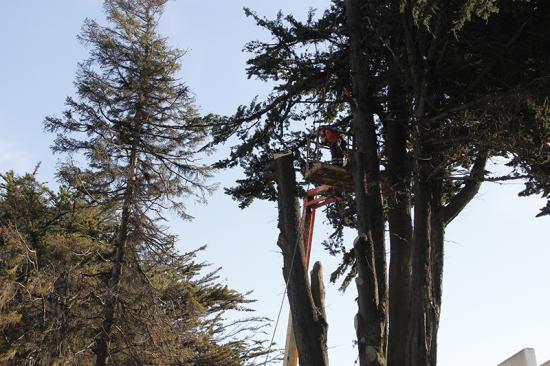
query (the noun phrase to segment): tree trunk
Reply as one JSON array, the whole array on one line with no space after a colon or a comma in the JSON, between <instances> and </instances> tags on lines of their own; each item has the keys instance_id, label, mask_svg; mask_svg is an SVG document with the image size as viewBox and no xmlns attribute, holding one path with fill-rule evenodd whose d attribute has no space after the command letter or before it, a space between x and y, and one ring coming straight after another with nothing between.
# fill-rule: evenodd
<instances>
[{"instance_id":1,"label":"tree trunk","mask_svg":"<svg viewBox=\"0 0 550 366\"><path fill-rule=\"evenodd\" d=\"M400 366L406 364L407 354L401 350L406 343L408 328L403 325L408 323L410 311L412 264L412 235L410 159L407 152L408 126L408 116L404 91L397 81L389 89L390 103L389 108L390 112L389 119L386 123L386 134L388 165L387 172L389 188L389 197L387 197L390 247L389 294L389 319L388 366ZM398 73L397 66L393 73Z\"/></svg>"},{"instance_id":2,"label":"tree trunk","mask_svg":"<svg viewBox=\"0 0 550 366\"><path fill-rule=\"evenodd\" d=\"M430 299L431 278L430 265L431 227L431 221L432 209L430 203L430 191L428 185L423 181L421 177L416 177L415 182L414 231L413 238L412 273L410 305L410 316L408 326L408 336L406 340L406 348L402 351L407 355L404 366L427 366L427 363L429 351L427 345L427 322L430 321L426 312L426 307ZM418 175L422 175L420 171Z\"/></svg>"},{"instance_id":3,"label":"tree trunk","mask_svg":"<svg viewBox=\"0 0 550 366\"><path fill-rule=\"evenodd\" d=\"M114 261L111 270L111 274L108 285L108 289L104 306L104 317L99 335L97 337L96 344L94 350L96 357L96 366L105 366L107 358L109 354L109 343L111 335L111 331L114 320L115 310L118 300L119 290L118 285L119 285L125 249L128 240L130 216L136 188L136 178L138 157L137 146L137 139L135 139L131 154L127 185L124 196L119 231L115 243Z\"/></svg>"},{"instance_id":4,"label":"tree trunk","mask_svg":"<svg viewBox=\"0 0 550 366\"><path fill-rule=\"evenodd\" d=\"M398 356L404 362L400 365L411 366L435 366L437 362L437 335L440 317L441 301L441 291L443 264L443 248L445 227L439 210L440 204L440 190L432 184L424 182L417 182L420 187L416 190L415 201L415 213L414 252L412 270L412 291L410 299L410 315L406 337L406 349L396 349Z\"/></svg>"},{"instance_id":5,"label":"tree trunk","mask_svg":"<svg viewBox=\"0 0 550 366\"><path fill-rule=\"evenodd\" d=\"M437 337L439 325L441 309L442 291L444 244L445 226L442 220L439 208L440 204L440 198L434 205L434 209L438 207L437 214L432 215L431 220L431 251L430 255L431 269L431 297L432 301L427 305L428 320L427 325L427 344L429 352L428 359L428 365L432 366L436 366L437 362Z\"/></svg>"},{"instance_id":6,"label":"tree trunk","mask_svg":"<svg viewBox=\"0 0 550 366\"><path fill-rule=\"evenodd\" d=\"M285 154L275 158L274 163L275 177L278 190L278 204L279 228L280 232L277 244L282 250L284 264L283 271L283 276L287 285L287 290L295 337L301 366L328 366L327 339L327 324L323 307L321 285L317 280L313 284L317 290L315 296L310 285L306 265L306 256L303 238L300 229L300 223L299 205L296 188L296 180L294 168L294 160L292 154Z\"/></svg>"},{"instance_id":7,"label":"tree trunk","mask_svg":"<svg viewBox=\"0 0 550 366\"><path fill-rule=\"evenodd\" d=\"M376 129L368 94L369 84L368 60L361 46L363 37L361 11L361 2L357 0L345 0L346 14L350 36L350 63L352 82L352 96L353 127L356 149L352 163L352 168L358 224L358 236L354 243L354 248L358 275L356 282L358 293L358 311L355 322L358 345L360 366L379 366L386 365L387 327L387 296L385 240L384 236L385 224L380 185L380 163L378 155Z\"/></svg>"},{"instance_id":8,"label":"tree trunk","mask_svg":"<svg viewBox=\"0 0 550 366\"><path fill-rule=\"evenodd\" d=\"M390 330L400 340L392 339L390 366L435 366L437 359L437 335L441 302L441 287L443 263L443 249L445 222L442 213L442 171L437 170L439 166L448 166L440 159L439 152L434 150L429 142L433 131L437 126L427 117L436 100L433 88L434 74L438 58L443 51L447 35L446 31L447 17L446 3L443 3L435 21L432 33L414 24L412 11L409 6L401 13L405 55L402 65L407 65L406 69L408 84L413 90L414 100L409 110L402 108L397 108L407 114L411 124L414 173L413 179L414 211L412 238L407 254L410 259L410 279L408 293L402 292L403 297L408 299L403 309L395 309L399 304L390 303L396 316L402 320L401 316L407 311L408 315L406 325L392 324ZM396 342L402 342L403 346L399 346ZM396 320L390 319L392 323Z\"/></svg>"}]
</instances>

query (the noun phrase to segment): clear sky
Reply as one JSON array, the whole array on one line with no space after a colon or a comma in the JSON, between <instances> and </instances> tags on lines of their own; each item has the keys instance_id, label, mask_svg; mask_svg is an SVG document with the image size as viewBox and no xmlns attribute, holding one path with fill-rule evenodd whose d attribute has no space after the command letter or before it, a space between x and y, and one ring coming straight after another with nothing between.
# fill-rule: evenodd
<instances>
[{"instance_id":1,"label":"clear sky","mask_svg":"<svg viewBox=\"0 0 550 366\"><path fill-rule=\"evenodd\" d=\"M478 196L447 230L443 304L439 338L439 366L495 365L523 347L535 347L539 363L550 359L550 273L549 218L534 218L543 202L540 198L517 198L521 183L503 185L485 184ZM87 50L75 39L85 17L102 19L101 0L19 0L3 2L0 14L0 171L11 169L23 174L41 161L40 178L53 183L57 156L52 156L49 149L54 137L43 132L42 122L45 115L61 113L66 96L74 94L73 82L77 63L87 57ZM248 40L264 39L268 36L243 14L243 5L272 18L279 9L301 18L311 6L323 10L329 0L278 1L256 0L180 0L170 2L161 24L161 32L169 37L171 44L189 51L183 60L182 77L194 92L201 111L231 114L239 104L246 104L256 95L267 95L269 86L247 78L244 71L247 55L241 51ZM180 236L182 251L209 244L201 259L223 267L221 280L242 291L253 290L258 314L275 319L284 288L281 271L282 259L276 246L276 208L271 204L260 202L243 211L219 190L212 196L208 205L188 205L196 220L190 223L173 220L171 229ZM329 335L330 359L333 366L354 365L356 352L352 347L355 288L351 286L346 294L339 293L334 285L328 285L327 310L330 324ZM318 245L313 250L313 260L322 260L327 276L338 262L321 251ZM239 175L239 171L228 171L215 177L222 186L230 186ZM330 230L319 216L314 237L317 245ZM276 337L278 344L283 346L287 311L286 307ZM349 236L346 242L351 243L354 236Z\"/></svg>"}]
</instances>

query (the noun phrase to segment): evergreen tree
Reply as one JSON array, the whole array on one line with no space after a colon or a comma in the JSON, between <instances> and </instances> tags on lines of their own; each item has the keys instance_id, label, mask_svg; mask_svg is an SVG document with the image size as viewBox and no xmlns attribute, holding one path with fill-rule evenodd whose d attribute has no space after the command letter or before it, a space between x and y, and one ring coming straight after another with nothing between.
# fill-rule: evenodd
<instances>
[{"instance_id":1,"label":"evergreen tree","mask_svg":"<svg viewBox=\"0 0 550 366\"><path fill-rule=\"evenodd\" d=\"M174 240L161 225L164 208L175 209L182 217L189 218L180 199L183 196L201 199L210 188L203 183L210 170L197 162L196 149L206 134L186 86L180 83L177 78L182 51L168 47L166 39L158 35L156 31L166 0L105 0L104 7L110 26L104 27L91 20L86 20L80 38L91 49L90 58L79 65L76 83L78 98L67 98L68 109L61 118L48 117L44 124L49 131L59 132L53 151L74 154L76 160L83 156L90 164L85 168L78 168L76 164L68 163L60 170L60 176L86 194L95 202L116 207L118 228L111 241L113 252L111 256L112 266L108 283L109 291L105 294L103 322L99 328L94 349L97 357L96 365L105 365L115 350L109 349L113 326L117 316L124 316L126 311L119 287L124 268L132 265L148 253L161 256L172 248Z\"/></svg>"},{"instance_id":2,"label":"evergreen tree","mask_svg":"<svg viewBox=\"0 0 550 366\"><path fill-rule=\"evenodd\" d=\"M83 209L84 202L65 189L55 193L36 181L35 174L26 174L20 178L9 172L2 176L3 181L0 185L0 243L1 247L0 266L1 289L0 314L3 335L0 350L2 364L13 365L32 365L75 364L84 359L76 355L86 356L85 351L95 336L93 320L101 314L94 299L97 293L105 290L104 281L97 274L109 270L103 258L108 254L107 241L113 231L112 220L97 207Z\"/></svg>"},{"instance_id":3,"label":"evergreen tree","mask_svg":"<svg viewBox=\"0 0 550 366\"><path fill-rule=\"evenodd\" d=\"M74 190L63 188L57 193L51 191L32 174L19 177L7 172L0 185L0 327L3 336L0 342L0 363L10 365L88 365L94 363L95 355L92 350L104 312L103 303L107 289L105 283L108 278L110 243L117 229L116 210L103 206L91 206ZM172 249L161 254L149 252L138 261L132 261L122 274L119 286L122 315L115 317L110 344L110 364L131 365L251 365L263 352L263 344L250 334L260 331L264 324L263 319L245 318L238 321L226 320L228 311L246 311L248 301L242 295L217 282L217 271L205 274L207 265L195 262L197 251L179 255Z\"/></svg>"},{"instance_id":4,"label":"evergreen tree","mask_svg":"<svg viewBox=\"0 0 550 366\"><path fill-rule=\"evenodd\" d=\"M277 82L269 98L240 108L227 124L215 129L219 142L234 134L244 139L219 166L241 165L247 176L227 191L245 207L255 198L275 200L277 194L265 169L275 152L292 151L298 160L297 171L304 174L307 136L322 123L337 125L354 137L351 166L355 184L346 210L328 209L328 215L335 228L335 235L326 244L330 250L343 256L342 265L333 276L346 275L344 286L357 276L358 304L356 327L360 365L421 366L436 364L437 336L441 303L445 229L478 192L483 180L527 179L527 186L523 194L550 194L548 151L544 144L550 131L547 101L549 63L548 58L547 1L363 1L335 1L319 18L313 13L303 22L290 15L270 20L246 11L273 36L269 42L251 42L246 48L254 54L248 62L248 76ZM507 158L512 171L505 176L492 176L485 170L489 157ZM342 230L346 224L358 230L358 238L352 248L344 244ZM385 232L388 228L391 257L387 272ZM540 214L550 212L547 205Z\"/></svg>"}]
</instances>

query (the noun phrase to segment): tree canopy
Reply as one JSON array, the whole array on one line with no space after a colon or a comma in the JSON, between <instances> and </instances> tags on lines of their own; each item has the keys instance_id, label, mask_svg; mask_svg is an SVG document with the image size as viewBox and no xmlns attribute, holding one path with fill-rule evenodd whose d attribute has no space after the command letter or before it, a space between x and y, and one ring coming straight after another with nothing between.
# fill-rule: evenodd
<instances>
[{"instance_id":1,"label":"tree canopy","mask_svg":"<svg viewBox=\"0 0 550 366\"><path fill-rule=\"evenodd\" d=\"M181 218L189 219L183 199L204 200L211 189L205 181L210 175L210 168L200 162L196 152L207 136L206 120L198 115L188 89L177 77L183 52L168 45L167 39L156 32L166 0L105 0L104 7L108 23L104 26L91 19L86 20L79 38L90 50L90 57L80 64L76 77L77 96L67 98L67 108L62 117L49 116L45 121L45 129L58 134L52 151L69 154L69 159L61 167L58 174L63 182L79 192L90 206L110 211L115 227L106 243L105 268L97 270L97 275L105 279L107 288L100 293L96 293L102 309L97 316L102 322L95 324L93 341L89 348L96 354L95 364L138 363L189 364L194 356L187 350L194 347L202 356L200 364L243 364L259 349L245 341L236 341L228 349L223 346L224 322L220 316L229 308L238 309L247 301L240 294L214 283L215 273L193 282L205 266L192 263L193 254L181 255L175 251L175 237L168 232L164 223L167 210L174 210ZM150 319L155 322L143 328L143 318ZM155 346L135 347L140 344L158 341ZM177 328L175 332L163 333L166 326ZM150 354L150 361L145 361L141 353L146 351ZM126 347L115 347L117 342L124 342ZM124 327L119 326L121 321L126 322ZM188 342L190 347L180 347Z\"/></svg>"},{"instance_id":2,"label":"tree canopy","mask_svg":"<svg viewBox=\"0 0 550 366\"><path fill-rule=\"evenodd\" d=\"M110 244L117 226L115 210L89 205L74 188L64 187L55 192L38 182L34 174L19 176L9 172L2 176L0 187L0 218L1 272L0 324L3 336L0 346L0 356L3 364L11 365L32 364L92 364L95 358L93 347L101 321L108 277ZM126 268L120 282L121 300L119 305L122 314L116 318L111 343L110 363L131 365L156 364L246 365L262 354L262 343L249 333L261 331L264 324L262 319L245 316L235 323L227 319L228 312L247 313L249 301L241 294L218 282L217 270L208 270L207 264L196 261L197 251L181 254L172 249L158 255L147 254Z\"/></svg>"},{"instance_id":3,"label":"tree canopy","mask_svg":"<svg viewBox=\"0 0 550 366\"><path fill-rule=\"evenodd\" d=\"M272 21L249 10L245 12L273 36L269 42L251 41L246 48L252 55L248 62L248 76L274 83L272 93L264 100L253 100L249 106L241 106L223 127L214 130L215 141L224 141L228 136L237 135L244 141L234 146L229 157L217 164L226 167L240 165L246 176L226 191L245 207L255 199L276 200L277 194L266 168L274 153L292 151L296 159L296 171L305 176L308 136L321 125L334 125L353 136L353 145L349 152L355 185L353 192L347 195L348 208L344 210L326 209L336 232L326 244L330 252L342 254L342 265L334 272L333 279L345 274L344 287L356 277L358 295L357 335L360 365L435 365L440 311L445 229L476 195L482 182L522 179L527 183L522 195L541 194L548 197L548 135L547 81L548 3L541 1L364 1L333 1L330 8L317 16L313 10L305 21L281 13ZM490 158L500 158L511 168L507 173L490 174L487 163ZM359 241L351 249L342 239L344 225L357 229ZM385 236L389 229L390 258L388 279ZM540 215L549 213L547 205L541 210Z\"/></svg>"}]
</instances>

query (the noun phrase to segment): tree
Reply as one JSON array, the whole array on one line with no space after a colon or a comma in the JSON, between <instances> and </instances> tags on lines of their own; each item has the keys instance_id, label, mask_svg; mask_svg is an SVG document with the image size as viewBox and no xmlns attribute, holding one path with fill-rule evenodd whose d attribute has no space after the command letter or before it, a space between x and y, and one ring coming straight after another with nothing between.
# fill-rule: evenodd
<instances>
[{"instance_id":1,"label":"tree","mask_svg":"<svg viewBox=\"0 0 550 366\"><path fill-rule=\"evenodd\" d=\"M0 361L7 365L24 365L92 364L94 360L92 349L103 310L102 300L107 290L105 284L109 266L110 241L117 227L116 210L90 205L73 189L62 187L59 192L54 192L38 181L33 173L19 177L8 171L0 185L0 327L3 336L0 342ZM118 330L112 334L110 363L129 365L157 364L186 365L248 365L265 352L259 337L251 337L250 332L261 332L264 323L263 319L247 318L230 321L225 318L229 311L246 311L249 301L241 294L217 282L217 270L206 273L208 265L196 262L197 251L181 254L168 250L157 257L150 252L142 258L138 265L134 262L123 271L119 285L123 315L115 317L114 328Z\"/></svg>"},{"instance_id":2,"label":"tree","mask_svg":"<svg viewBox=\"0 0 550 366\"><path fill-rule=\"evenodd\" d=\"M263 170L273 153L291 150L299 161L295 169L303 175L305 135L311 132L319 119L353 132L354 145L351 167L355 188L343 221L341 212L329 209L328 216L335 228L335 237L327 245L332 252L343 254L343 262L334 277L346 273L345 284L355 277L358 291L357 337L360 365L435 365L437 360L437 333L441 308L443 261L445 229L476 194L484 180L527 179L525 194L549 193L547 151L543 144L550 131L546 98L548 88L547 33L545 17L549 9L544 1L371 1L337 1L319 18L312 13L303 23L290 15L270 21L246 10L274 38L269 42L250 42L247 49L255 54L248 62L248 76L277 82L266 101L253 101L249 107L241 107L225 127L216 129L218 142L234 133L244 139L219 166L242 165L246 178L227 191L245 207L255 198L276 200L277 194ZM504 157L513 171L505 176L489 175L486 164L489 157ZM341 227L350 223L359 232L352 248L345 247ZM389 231L390 254L388 279L385 232ZM541 213L549 213L547 205Z\"/></svg>"},{"instance_id":3,"label":"tree","mask_svg":"<svg viewBox=\"0 0 550 366\"><path fill-rule=\"evenodd\" d=\"M109 252L105 240L112 231L111 220L95 207L84 210L82 206L83 202L65 188L56 193L37 181L34 173L18 177L10 171L2 177L0 185L0 244L2 248L0 277L2 281L0 308L1 327L3 334L0 352L2 363L7 365L30 364L53 364L78 360L77 353L83 353L94 336L90 326L90 319L99 314L93 304L93 295L104 288L102 279L92 274L107 269L102 256Z\"/></svg>"},{"instance_id":4,"label":"tree","mask_svg":"<svg viewBox=\"0 0 550 366\"><path fill-rule=\"evenodd\" d=\"M209 188L204 182L210 171L197 162L196 147L207 135L193 104L187 88L176 79L182 51L170 48L166 40L155 32L166 0L105 0L104 7L110 27L104 27L91 20L86 20L80 38L91 49L90 58L79 65L76 81L78 99L68 98L66 103L68 107L62 118L48 117L45 122L46 130L59 133L53 148L54 152L66 152L84 157L89 163L88 168L78 168L75 162L66 164L59 173L62 178L88 195L90 199L103 205L116 205L118 228L111 242L113 248L111 269L108 282L109 290L105 295L103 320L95 342L96 365L105 365L108 357L113 357L109 345L116 316L124 316L119 287L124 268L134 264L148 252L160 255L173 246L173 237L167 234L160 224L165 207L175 209L184 219L189 217L180 198L184 196L202 199Z\"/></svg>"}]
</instances>

